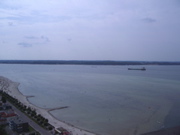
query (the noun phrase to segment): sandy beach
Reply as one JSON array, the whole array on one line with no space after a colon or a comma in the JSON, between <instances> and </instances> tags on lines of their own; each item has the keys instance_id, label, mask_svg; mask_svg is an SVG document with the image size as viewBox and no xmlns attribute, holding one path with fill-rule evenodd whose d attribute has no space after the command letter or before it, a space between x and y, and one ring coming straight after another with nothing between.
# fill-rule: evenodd
<instances>
[{"instance_id":1,"label":"sandy beach","mask_svg":"<svg viewBox=\"0 0 180 135\"><path fill-rule=\"evenodd\" d=\"M32 108L36 110L37 114L40 114L49 120L49 123L55 127L56 128L62 127L69 131L70 132L74 135L95 135L95 134L85 130L78 128L73 125L63 122L58 120L49 113L47 109L41 108L36 106L32 104L28 101L28 96L30 99L33 95L24 96L19 90L18 87L20 84L12 81L7 78L0 76L0 90L2 90L4 91L13 97L17 99L25 105ZM53 108L52 109L53 111Z\"/></svg>"}]
</instances>

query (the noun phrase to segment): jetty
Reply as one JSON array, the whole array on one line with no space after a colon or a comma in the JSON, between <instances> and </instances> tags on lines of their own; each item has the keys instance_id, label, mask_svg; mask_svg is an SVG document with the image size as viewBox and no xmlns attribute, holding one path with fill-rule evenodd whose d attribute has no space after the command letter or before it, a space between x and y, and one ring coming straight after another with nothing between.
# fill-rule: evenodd
<instances>
[{"instance_id":1,"label":"jetty","mask_svg":"<svg viewBox=\"0 0 180 135\"><path fill-rule=\"evenodd\" d=\"M64 107L59 107L48 109L46 109L48 112L61 109L65 109L69 107L70 106L62 106Z\"/></svg>"}]
</instances>

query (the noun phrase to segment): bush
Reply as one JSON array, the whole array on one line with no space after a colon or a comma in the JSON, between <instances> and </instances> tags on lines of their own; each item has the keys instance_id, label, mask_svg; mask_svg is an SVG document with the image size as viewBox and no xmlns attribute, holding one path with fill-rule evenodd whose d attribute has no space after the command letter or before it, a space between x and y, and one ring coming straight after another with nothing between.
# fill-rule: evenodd
<instances>
[{"instance_id":1,"label":"bush","mask_svg":"<svg viewBox=\"0 0 180 135\"><path fill-rule=\"evenodd\" d=\"M6 103L6 98L3 96L2 95L1 101L4 103Z\"/></svg>"},{"instance_id":2,"label":"bush","mask_svg":"<svg viewBox=\"0 0 180 135\"><path fill-rule=\"evenodd\" d=\"M48 129L51 130L54 128L50 126Z\"/></svg>"}]
</instances>

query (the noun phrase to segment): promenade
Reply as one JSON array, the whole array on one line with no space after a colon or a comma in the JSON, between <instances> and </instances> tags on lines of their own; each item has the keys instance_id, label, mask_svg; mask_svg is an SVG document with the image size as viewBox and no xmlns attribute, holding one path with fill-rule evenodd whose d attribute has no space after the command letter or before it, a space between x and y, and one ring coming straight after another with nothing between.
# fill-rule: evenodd
<instances>
[{"instance_id":1,"label":"promenade","mask_svg":"<svg viewBox=\"0 0 180 135\"><path fill-rule=\"evenodd\" d=\"M50 133L51 132L43 128L36 123L32 120L26 115L22 112L9 102L7 102L8 104L12 106L12 108L16 113L17 115L21 117L24 121L28 122L31 127L32 127L38 132L42 135L53 135Z\"/></svg>"}]
</instances>

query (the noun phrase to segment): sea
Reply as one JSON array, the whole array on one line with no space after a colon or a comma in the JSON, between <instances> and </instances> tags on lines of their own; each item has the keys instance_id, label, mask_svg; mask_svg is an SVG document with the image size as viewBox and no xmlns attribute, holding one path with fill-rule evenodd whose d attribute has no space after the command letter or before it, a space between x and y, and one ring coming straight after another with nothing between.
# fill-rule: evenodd
<instances>
[{"instance_id":1,"label":"sea","mask_svg":"<svg viewBox=\"0 0 180 135\"><path fill-rule=\"evenodd\" d=\"M35 97L28 98L29 102L39 107L48 108L53 108L67 106L69 108L51 111L51 114L58 119L66 122L76 127L90 131L100 135L137 135L148 132L180 125L180 66L175 66L145 65L146 71L136 70L128 70L128 68L142 68L142 65L134 66L123 66L97 65L49 65L15 64L0 64L0 76L6 77L15 82L20 82L19 89L26 96L31 95Z\"/></svg>"}]
</instances>

